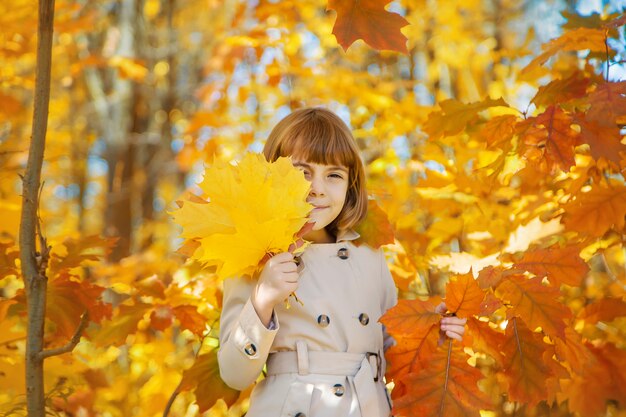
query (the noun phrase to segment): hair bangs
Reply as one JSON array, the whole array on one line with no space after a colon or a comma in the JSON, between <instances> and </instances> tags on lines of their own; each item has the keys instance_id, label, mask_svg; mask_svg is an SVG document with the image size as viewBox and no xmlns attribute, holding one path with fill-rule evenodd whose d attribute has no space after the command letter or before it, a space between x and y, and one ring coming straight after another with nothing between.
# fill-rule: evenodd
<instances>
[{"instance_id":1,"label":"hair bangs","mask_svg":"<svg viewBox=\"0 0 626 417\"><path fill-rule=\"evenodd\" d=\"M346 136L346 132L334 125L330 124L318 119L312 123L304 124L294 131L294 135L283 145L291 149L283 149L286 155L291 155L295 158L325 165L334 165L343 166L352 169L356 166L358 156L350 145L349 136Z\"/></svg>"}]
</instances>

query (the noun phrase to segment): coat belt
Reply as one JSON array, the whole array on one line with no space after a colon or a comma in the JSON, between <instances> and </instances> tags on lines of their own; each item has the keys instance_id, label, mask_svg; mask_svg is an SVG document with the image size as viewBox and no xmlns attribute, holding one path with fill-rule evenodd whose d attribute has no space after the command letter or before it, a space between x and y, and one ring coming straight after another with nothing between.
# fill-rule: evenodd
<instances>
[{"instance_id":1,"label":"coat belt","mask_svg":"<svg viewBox=\"0 0 626 417\"><path fill-rule=\"evenodd\" d=\"M299 340L296 344L296 351L283 351L270 353L267 362L267 374L272 375L288 373L297 373L301 375L314 374L334 375L352 377L362 417L379 417L379 406L378 402L379 396L377 392L381 388L377 386L378 379L382 377L381 359L378 353L358 353L323 351L309 351L305 342Z\"/></svg>"}]
</instances>

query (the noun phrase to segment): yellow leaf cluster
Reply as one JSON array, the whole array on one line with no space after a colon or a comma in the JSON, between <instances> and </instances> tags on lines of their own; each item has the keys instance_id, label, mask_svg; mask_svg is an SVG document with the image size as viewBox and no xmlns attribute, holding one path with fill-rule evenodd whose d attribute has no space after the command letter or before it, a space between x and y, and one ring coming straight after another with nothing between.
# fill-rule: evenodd
<instances>
[{"instance_id":1,"label":"yellow leaf cluster","mask_svg":"<svg viewBox=\"0 0 626 417\"><path fill-rule=\"evenodd\" d=\"M182 237L198 241L199 245L191 257L208 266L216 265L219 278L253 274L259 264L268 253L286 252L294 241L294 236L303 226L312 207L306 200L310 185L300 170L294 167L289 158L280 158L273 163L267 162L263 155L248 153L237 165L217 161L205 170L204 179L199 185L207 202L185 201L182 207L173 213L175 221L183 227Z\"/></svg>"}]
</instances>

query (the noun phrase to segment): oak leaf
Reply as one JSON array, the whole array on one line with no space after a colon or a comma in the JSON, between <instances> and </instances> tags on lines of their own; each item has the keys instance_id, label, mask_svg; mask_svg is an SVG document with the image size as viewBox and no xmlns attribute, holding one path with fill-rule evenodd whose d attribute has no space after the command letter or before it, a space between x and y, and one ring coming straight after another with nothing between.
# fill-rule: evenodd
<instances>
[{"instance_id":1,"label":"oak leaf","mask_svg":"<svg viewBox=\"0 0 626 417\"><path fill-rule=\"evenodd\" d=\"M235 403L239 396L239 391L233 389L227 386L222 380L219 373L219 366L217 360L217 349L212 349L210 352L200 355L196 360L192 367L184 372L180 387L181 391L189 391L193 390L201 414L213 406L218 399L223 399L226 403L229 406Z\"/></svg>"},{"instance_id":2,"label":"oak leaf","mask_svg":"<svg viewBox=\"0 0 626 417\"><path fill-rule=\"evenodd\" d=\"M562 222L567 229L583 233L596 237L601 237L610 229L614 229L617 231L622 231L625 224L626 206L626 186L616 182L611 182L610 188L600 186L594 187L588 192L580 193L562 206L564 212L561 219Z\"/></svg>"},{"instance_id":3,"label":"oak leaf","mask_svg":"<svg viewBox=\"0 0 626 417\"><path fill-rule=\"evenodd\" d=\"M248 153L236 166L217 161L205 170L205 177L200 186L206 194L207 204L184 202L182 208L173 213L176 222L183 226L183 237L199 240L200 244L192 257L208 266L216 266L218 277L223 278L253 273L268 253L286 252L295 241L294 237L307 221L307 216L312 206L306 200L310 187L302 172L293 166L289 158L280 158L273 163L268 163L262 155Z\"/></svg>"},{"instance_id":4,"label":"oak leaf","mask_svg":"<svg viewBox=\"0 0 626 417\"><path fill-rule=\"evenodd\" d=\"M558 288L562 284L566 284L572 286L577 286L581 284L586 275L589 270L589 266L580 256L580 248L576 246L572 246L561 248L555 245L549 248L543 249L537 249L526 251L521 259L513 264L513 269L520 269L528 271L540 277L547 277L550 282Z\"/></svg>"},{"instance_id":5,"label":"oak leaf","mask_svg":"<svg viewBox=\"0 0 626 417\"><path fill-rule=\"evenodd\" d=\"M496 291L499 298L512 304L509 314L519 316L533 330L540 326L547 335L565 338L565 320L571 316L571 311L558 300L560 293L558 289L542 284L542 279L538 277L529 279L523 276L512 276L500 283Z\"/></svg>"},{"instance_id":6,"label":"oak leaf","mask_svg":"<svg viewBox=\"0 0 626 417\"><path fill-rule=\"evenodd\" d=\"M332 31L345 52L357 39L362 39L369 45L378 50L391 50L406 53L406 37L401 33L400 29L409 23L399 14L385 10L385 5L392 0L329 0L328 9L336 10L337 18Z\"/></svg>"}]
</instances>

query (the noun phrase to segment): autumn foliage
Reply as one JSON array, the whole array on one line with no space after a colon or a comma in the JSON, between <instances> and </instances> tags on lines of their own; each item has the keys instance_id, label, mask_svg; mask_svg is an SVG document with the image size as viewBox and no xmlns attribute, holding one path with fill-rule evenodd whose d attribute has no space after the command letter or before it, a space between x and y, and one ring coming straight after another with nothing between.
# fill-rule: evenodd
<instances>
[{"instance_id":1,"label":"autumn foliage","mask_svg":"<svg viewBox=\"0 0 626 417\"><path fill-rule=\"evenodd\" d=\"M40 213L43 231L52 247L49 263L45 348L64 346L87 312L90 323L73 352L46 360L46 403L50 412L70 416L244 415L250 392L233 391L220 381L215 358L221 301L221 277L192 256L199 242L183 245L169 213L184 199L197 209L209 185L198 185L206 163L221 166L261 148L269 129L290 109L306 105L327 105L350 123L363 154L371 197L368 219L360 226L361 244L384 245L401 301L381 319L397 342L386 354L395 416L540 415L592 417L624 414L626 393L625 145L626 95L623 13L582 15L563 9L560 33L549 37L532 28L531 6L513 1L485 2L289 1L107 1L84 4L61 0L56 7L52 97ZM33 2L18 0L0 7L0 180L0 415L24 415L24 352L26 303L16 239L20 205L19 175L24 166L33 83L36 22ZM441 339L438 329L440 300L452 314L468 319L463 343ZM201 209L187 212L188 226L200 225Z\"/></svg>"}]
</instances>

